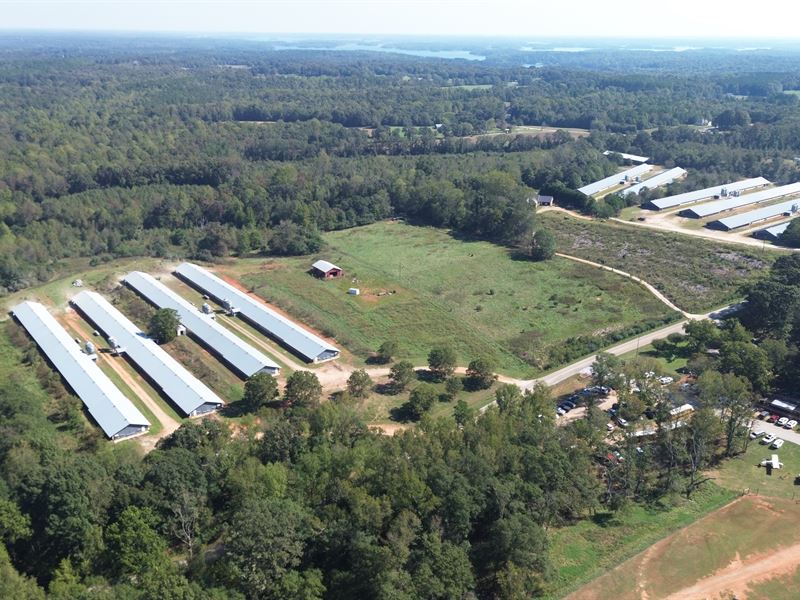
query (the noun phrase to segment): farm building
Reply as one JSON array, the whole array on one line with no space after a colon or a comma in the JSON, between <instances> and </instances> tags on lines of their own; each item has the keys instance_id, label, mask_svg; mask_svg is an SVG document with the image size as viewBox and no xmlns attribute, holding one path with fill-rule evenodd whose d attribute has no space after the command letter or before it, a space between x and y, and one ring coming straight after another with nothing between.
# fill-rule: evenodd
<instances>
[{"instance_id":1,"label":"farm building","mask_svg":"<svg viewBox=\"0 0 800 600\"><path fill-rule=\"evenodd\" d=\"M122 352L139 368L140 372L185 414L191 417L211 412L225 404L217 395L147 336L104 298L95 292L84 291L73 298L71 302L84 316L109 338L113 338L123 348Z\"/></svg>"},{"instance_id":2,"label":"farm building","mask_svg":"<svg viewBox=\"0 0 800 600\"><path fill-rule=\"evenodd\" d=\"M148 274L140 272L131 272L124 278L124 282L147 301L159 308L167 308L175 310L181 323L192 336L241 376L247 378L258 372L265 372L275 375L279 373L280 366L213 319L213 314L204 314L184 298Z\"/></svg>"},{"instance_id":3,"label":"farm building","mask_svg":"<svg viewBox=\"0 0 800 600\"><path fill-rule=\"evenodd\" d=\"M111 381L70 336L43 305L33 302L23 302L12 309L13 315L28 332L52 364L59 372L72 390L81 400L94 420L110 439L119 439L146 432L151 424L132 403Z\"/></svg>"},{"instance_id":4,"label":"farm building","mask_svg":"<svg viewBox=\"0 0 800 600\"><path fill-rule=\"evenodd\" d=\"M795 215L800 209L800 199L792 199L783 202L740 214L710 222L706 227L728 231L750 225L776 217L783 215L788 216Z\"/></svg>"},{"instance_id":5,"label":"farm building","mask_svg":"<svg viewBox=\"0 0 800 600\"><path fill-rule=\"evenodd\" d=\"M679 213L683 216L695 218L702 218L753 204L757 204L790 196L795 196L800 194L800 183L793 183L787 185L771 188L748 194L731 197L685 209Z\"/></svg>"},{"instance_id":6,"label":"farm building","mask_svg":"<svg viewBox=\"0 0 800 600\"><path fill-rule=\"evenodd\" d=\"M639 164L646 163L649 159L649 157L642 156L620 152L607 150L602 153L606 156L618 155L624 160L628 162L633 163Z\"/></svg>"},{"instance_id":7,"label":"farm building","mask_svg":"<svg viewBox=\"0 0 800 600\"><path fill-rule=\"evenodd\" d=\"M585 195L592 195L613 187L622 183L634 181L637 177L653 169L652 165L642 164L602 179L598 181L589 184L577 189Z\"/></svg>"},{"instance_id":8,"label":"farm building","mask_svg":"<svg viewBox=\"0 0 800 600\"><path fill-rule=\"evenodd\" d=\"M222 304L228 304L241 316L265 334L274 339L309 362L321 362L338 358L340 351L328 343L244 292L231 285L199 266L189 263L181 263L174 273L197 289L207 294Z\"/></svg>"},{"instance_id":9,"label":"farm building","mask_svg":"<svg viewBox=\"0 0 800 600\"><path fill-rule=\"evenodd\" d=\"M748 190L769 185L771 182L762 177L753 178L688 192L653 200L644 204L643 207L655 210L664 210L698 202L716 197L726 197L731 194L738 193Z\"/></svg>"},{"instance_id":10,"label":"farm building","mask_svg":"<svg viewBox=\"0 0 800 600\"><path fill-rule=\"evenodd\" d=\"M329 279L342 276L343 270L339 267L325 260L319 260L314 262L311 268L311 273L318 278Z\"/></svg>"},{"instance_id":11,"label":"farm building","mask_svg":"<svg viewBox=\"0 0 800 600\"><path fill-rule=\"evenodd\" d=\"M780 236L784 233L792 221L788 221L777 225L773 226L754 232L754 237L774 242L779 241Z\"/></svg>"},{"instance_id":12,"label":"farm building","mask_svg":"<svg viewBox=\"0 0 800 600\"><path fill-rule=\"evenodd\" d=\"M646 180L620 191L620 194L624 196L631 194L637 194L644 190L648 190L667 185L682 177L686 174L685 170L679 167L662 172Z\"/></svg>"},{"instance_id":13,"label":"farm building","mask_svg":"<svg viewBox=\"0 0 800 600\"><path fill-rule=\"evenodd\" d=\"M534 202L538 206L554 206L555 204L554 197L547 195L538 195Z\"/></svg>"}]
</instances>

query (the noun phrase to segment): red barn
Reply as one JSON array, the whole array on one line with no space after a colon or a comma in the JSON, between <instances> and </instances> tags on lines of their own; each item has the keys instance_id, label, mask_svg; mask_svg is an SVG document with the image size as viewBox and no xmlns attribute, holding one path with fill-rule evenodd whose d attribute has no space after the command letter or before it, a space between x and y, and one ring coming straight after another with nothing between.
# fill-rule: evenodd
<instances>
[{"instance_id":1,"label":"red barn","mask_svg":"<svg viewBox=\"0 0 800 600\"><path fill-rule=\"evenodd\" d=\"M324 279L336 278L342 276L343 270L339 267L325 260L318 260L311 266L311 273L315 276Z\"/></svg>"}]
</instances>

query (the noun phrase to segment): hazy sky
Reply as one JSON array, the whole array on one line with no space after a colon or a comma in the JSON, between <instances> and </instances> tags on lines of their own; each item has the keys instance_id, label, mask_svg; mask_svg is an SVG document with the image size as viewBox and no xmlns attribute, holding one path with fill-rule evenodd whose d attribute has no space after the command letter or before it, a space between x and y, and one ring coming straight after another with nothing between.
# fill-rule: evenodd
<instances>
[{"instance_id":1,"label":"hazy sky","mask_svg":"<svg viewBox=\"0 0 800 600\"><path fill-rule=\"evenodd\" d=\"M0 29L134 30L188 32L334 33L448 35L497 35L543 37L564 36L639 37L710 37L800 38L800 3L795 0L764 0L760 2L733 0L669 0L665 2L650 2L643 0L314 0L0 0Z\"/></svg>"}]
</instances>

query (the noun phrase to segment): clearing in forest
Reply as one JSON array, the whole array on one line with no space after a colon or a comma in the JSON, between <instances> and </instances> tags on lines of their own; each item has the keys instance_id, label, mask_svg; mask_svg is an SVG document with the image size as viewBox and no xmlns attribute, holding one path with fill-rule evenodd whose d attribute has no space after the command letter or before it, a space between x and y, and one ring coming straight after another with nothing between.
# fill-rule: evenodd
<instances>
[{"instance_id":1,"label":"clearing in forest","mask_svg":"<svg viewBox=\"0 0 800 600\"><path fill-rule=\"evenodd\" d=\"M539 214L538 221L555 235L559 252L600 263L625 271L641 278L654 286L681 309L693 313L703 313L736 300L740 295L741 286L760 276L777 257L775 253L694 237L613 222L603 222L576 218L565 213L552 211Z\"/></svg>"},{"instance_id":2,"label":"clearing in forest","mask_svg":"<svg viewBox=\"0 0 800 600\"><path fill-rule=\"evenodd\" d=\"M384 222L358 228L324 234L327 247L318 255L342 267L345 274L340 280L319 281L306 273L313 259L308 257L260 261L244 260L222 268L240 280L257 294L287 311L293 318L311 325L363 359L389 338L400 343L403 357L422 365L431 347L444 342L455 345L461 365L478 356L493 357L502 373L522 377L569 362L596 349L589 344L609 344L664 323L676 316L642 287L622 277L561 258L538 263L513 258L507 249L487 242L458 240L439 229L412 226L399 222ZM360 288L361 296L347 295L348 287Z\"/></svg>"}]
</instances>

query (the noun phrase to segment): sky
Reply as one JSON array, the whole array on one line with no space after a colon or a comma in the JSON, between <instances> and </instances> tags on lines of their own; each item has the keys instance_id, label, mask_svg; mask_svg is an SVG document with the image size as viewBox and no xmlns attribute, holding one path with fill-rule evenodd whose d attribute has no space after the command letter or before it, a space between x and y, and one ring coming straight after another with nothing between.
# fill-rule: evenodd
<instances>
[{"instance_id":1,"label":"sky","mask_svg":"<svg viewBox=\"0 0 800 600\"><path fill-rule=\"evenodd\" d=\"M538 37L620 37L683 38L687 37L768 38L799 38L800 3L795 0L763 0L757 3L734 0L674 0L656 3L642 0L278 0L0 0L0 29L72 30L234 33L276 33L483 36Z\"/></svg>"}]
</instances>

